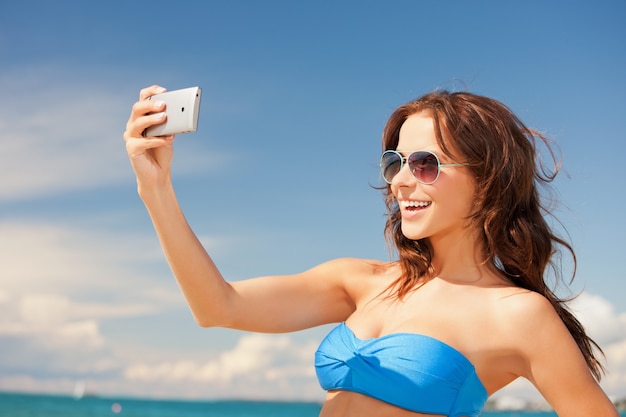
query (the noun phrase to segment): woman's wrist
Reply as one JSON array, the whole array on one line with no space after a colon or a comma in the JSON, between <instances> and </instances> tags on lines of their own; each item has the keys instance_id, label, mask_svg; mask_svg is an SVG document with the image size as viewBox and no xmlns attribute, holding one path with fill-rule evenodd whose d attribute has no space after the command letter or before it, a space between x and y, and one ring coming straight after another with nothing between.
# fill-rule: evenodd
<instances>
[{"instance_id":1,"label":"woman's wrist","mask_svg":"<svg viewBox=\"0 0 626 417\"><path fill-rule=\"evenodd\" d=\"M142 201L147 205L158 204L165 201L169 198L175 198L175 195L172 183L168 180L157 184L152 184L148 185L138 182L137 188L138 194Z\"/></svg>"}]
</instances>

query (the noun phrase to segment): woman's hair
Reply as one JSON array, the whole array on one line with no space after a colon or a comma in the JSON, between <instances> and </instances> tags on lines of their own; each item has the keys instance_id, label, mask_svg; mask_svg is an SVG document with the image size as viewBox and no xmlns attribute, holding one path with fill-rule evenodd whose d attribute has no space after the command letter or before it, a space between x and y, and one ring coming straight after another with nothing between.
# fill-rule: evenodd
<instances>
[{"instance_id":1,"label":"woman's hair","mask_svg":"<svg viewBox=\"0 0 626 417\"><path fill-rule=\"evenodd\" d=\"M475 180L475 200L469 220L479 230L484 250L484 263L492 265L517 286L539 293L549 300L576 341L596 379L600 379L603 367L594 354L594 346L601 352L599 346L588 336L580 323L566 307L567 300L559 298L549 287L544 278L547 268L552 268L558 281L562 276L552 259L560 247L571 253L575 267L576 260L573 248L564 240L554 234L544 217L550 211L542 205L538 186L547 184L555 178L560 167L546 137L526 127L508 107L493 99L465 92L436 91L400 107L390 116L383 133L383 150L397 148L401 126L409 116L422 112L432 116L438 144L447 156L461 158L460 162L466 163ZM401 217L399 207L389 185L383 189L388 213L385 232L388 242L397 252L402 275L391 287L394 296L401 298L420 285L432 275L433 250L428 239L412 240L404 236L401 229ZM538 140L545 145L554 165L547 170L542 164L535 146Z\"/></svg>"}]
</instances>

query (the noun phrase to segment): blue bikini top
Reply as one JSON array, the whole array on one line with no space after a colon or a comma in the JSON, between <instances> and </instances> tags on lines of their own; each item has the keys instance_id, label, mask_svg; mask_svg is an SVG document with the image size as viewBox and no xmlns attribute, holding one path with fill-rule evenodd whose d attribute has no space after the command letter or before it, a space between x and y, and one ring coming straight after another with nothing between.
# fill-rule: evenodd
<instances>
[{"instance_id":1,"label":"blue bikini top","mask_svg":"<svg viewBox=\"0 0 626 417\"><path fill-rule=\"evenodd\" d=\"M471 362L461 353L450 346L432 337L409 333L397 333L366 340L358 339L345 323L341 323L328 334L316 352L315 363L318 380L324 390L341 390L357 392L414 412L455 417L463 416L474 417L479 415L487 400L488 393L479 379Z\"/></svg>"}]
</instances>

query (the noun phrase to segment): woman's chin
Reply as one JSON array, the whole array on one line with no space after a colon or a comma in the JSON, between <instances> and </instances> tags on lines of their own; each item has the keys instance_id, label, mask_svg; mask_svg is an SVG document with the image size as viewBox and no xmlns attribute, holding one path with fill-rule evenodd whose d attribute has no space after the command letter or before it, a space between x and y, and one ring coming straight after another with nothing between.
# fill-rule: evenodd
<instances>
[{"instance_id":1,"label":"woman's chin","mask_svg":"<svg viewBox=\"0 0 626 417\"><path fill-rule=\"evenodd\" d=\"M404 227L404 225L401 229L402 233L404 237L410 240L416 240L423 239L425 236L419 231L414 228L408 227Z\"/></svg>"}]
</instances>

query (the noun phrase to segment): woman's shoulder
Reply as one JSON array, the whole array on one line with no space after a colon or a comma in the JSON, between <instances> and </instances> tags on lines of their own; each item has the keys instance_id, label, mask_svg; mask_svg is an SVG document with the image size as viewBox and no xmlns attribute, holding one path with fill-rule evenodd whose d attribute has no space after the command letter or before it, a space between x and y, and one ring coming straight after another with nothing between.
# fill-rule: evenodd
<instances>
[{"instance_id":1,"label":"woman's shoulder","mask_svg":"<svg viewBox=\"0 0 626 417\"><path fill-rule=\"evenodd\" d=\"M494 311L496 312L492 316L496 323L496 326L512 340L519 342L524 341L529 341L541 334L547 328L566 328L556 310L552 304L546 297L539 293L533 291L520 288L512 287L502 290L500 295L494 299Z\"/></svg>"},{"instance_id":2,"label":"woman's shoulder","mask_svg":"<svg viewBox=\"0 0 626 417\"><path fill-rule=\"evenodd\" d=\"M373 291L377 292L381 292L398 276L399 266L396 262L387 262L378 260L358 258L338 258L326 262L316 267L325 275L332 276L339 280L344 288L350 296L356 302L369 294Z\"/></svg>"},{"instance_id":3,"label":"woman's shoulder","mask_svg":"<svg viewBox=\"0 0 626 417\"><path fill-rule=\"evenodd\" d=\"M548 299L543 295L537 292L517 287L512 286L503 288L499 292L495 298L499 306L500 313L508 320L524 317L531 318L538 318L557 313Z\"/></svg>"}]
</instances>

